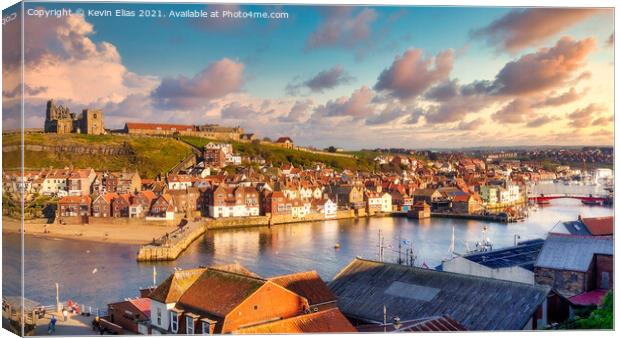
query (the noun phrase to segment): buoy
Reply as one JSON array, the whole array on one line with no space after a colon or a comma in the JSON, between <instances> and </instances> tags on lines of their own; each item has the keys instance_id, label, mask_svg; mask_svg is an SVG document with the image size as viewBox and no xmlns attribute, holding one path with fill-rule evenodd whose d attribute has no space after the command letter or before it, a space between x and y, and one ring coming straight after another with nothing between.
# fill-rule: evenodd
<instances>
[{"instance_id":1,"label":"buoy","mask_svg":"<svg viewBox=\"0 0 620 338\"><path fill-rule=\"evenodd\" d=\"M338 243L336 243L334 247L335 249L339 249L340 248L340 244Z\"/></svg>"},{"instance_id":2,"label":"buoy","mask_svg":"<svg viewBox=\"0 0 620 338\"><path fill-rule=\"evenodd\" d=\"M95 274L98 270L99 269L95 268L92 270L92 274Z\"/></svg>"}]
</instances>

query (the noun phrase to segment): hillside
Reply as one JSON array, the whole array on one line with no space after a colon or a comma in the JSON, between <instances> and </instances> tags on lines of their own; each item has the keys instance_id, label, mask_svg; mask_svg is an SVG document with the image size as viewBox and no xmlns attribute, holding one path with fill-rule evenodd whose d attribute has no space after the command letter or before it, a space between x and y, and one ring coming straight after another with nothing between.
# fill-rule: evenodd
<instances>
[{"instance_id":1,"label":"hillside","mask_svg":"<svg viewBox=\"0 0 620 338\"><path fill-rule=\"evenodd\" d=\"M61 135L39 133L41 134L26 134L24 139L25 151L25 168L30 169L37 169L51 167L60 168L71 165L77 168L91 167L97 170L106 170L137 169L143 178L153 178L159 173L164 174L181 160L191 153L191 147L184 143L170 138L161 138L141 136L109 135L92 135L70 134ZM20 167L18 154L19 134L3 134L3 145L4 169L16 168Z\"/></svg>"},{"instance_id":2,"label":"hillside","mask_svg":"<svg viewBox=\"0 0 620 338\"><path fill-rule=\"evenodd\" d=\"M353 158L334 155L322 154L318 154L304 151L289 149L262 143L231 142L235 151L244 156L260 156L268 162L272 163L277 166L289 163L298 166L308 167L317 162L325 163L326 165L339 170L346 169L368 171L373 169L374 165L370 157ZM209 142L222 142L205 138L184 136L180 139L201 149Z\"/></svg>"}]
</instances>

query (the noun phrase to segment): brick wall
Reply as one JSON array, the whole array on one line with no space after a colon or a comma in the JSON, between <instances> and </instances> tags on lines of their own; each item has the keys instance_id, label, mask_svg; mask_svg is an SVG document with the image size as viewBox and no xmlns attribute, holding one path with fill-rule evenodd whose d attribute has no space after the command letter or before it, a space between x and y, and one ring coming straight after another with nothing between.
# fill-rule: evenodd
<instances>
[{"instance_id":1,"label":"brick wall","mask_svg":"<svg viewBox=\"0 0 620 338\"><path fill-rule=\"evenodd\" d=\"M597 288L604 288L603 281L603 273L607 273L609 281L608 286L609 288L613 288L613 256L605 255L595 255L595 269L596 273L594 286Z\"/></svg>"},{"instance_id":2,"label":"brick wall","mask_svg":"<svg viewBox=\"0 0 620 338\"><path fill-rule=\"evenodd\" d=\"M586 290L587 278L586 274L587 273L563 270L557 270L537 267L535 270L535 283L538 284L550 286L566 296L571 296L579 294Z\"/></svg>"}]
</instances>

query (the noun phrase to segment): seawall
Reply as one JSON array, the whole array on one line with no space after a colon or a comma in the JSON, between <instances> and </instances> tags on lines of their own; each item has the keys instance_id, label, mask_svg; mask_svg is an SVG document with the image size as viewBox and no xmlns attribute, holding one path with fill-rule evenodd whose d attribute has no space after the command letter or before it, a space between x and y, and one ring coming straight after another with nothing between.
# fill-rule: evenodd
<instances>
[{"instance_id":1,"label":"seawall","mask_svg":"<svg viewBox=\"0 0 620 338\"><path fill-rule=\"evenodd\" d=\"M141 246L138 252L137 261L169 261L174 260L195 240L204 234L206 230L206 228L203 222L190 222L181 229L170 233L167 239L162 238L156 243Z\"/></svg>"}]
</instances>

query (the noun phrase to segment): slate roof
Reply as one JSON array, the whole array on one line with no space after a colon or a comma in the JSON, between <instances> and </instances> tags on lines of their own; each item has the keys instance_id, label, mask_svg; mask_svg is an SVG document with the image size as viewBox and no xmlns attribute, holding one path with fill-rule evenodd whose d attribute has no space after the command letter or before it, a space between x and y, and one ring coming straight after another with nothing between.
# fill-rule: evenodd
<instances>
[{"instance_id":1,"label":"slate roof","mask_svg":"<svg viewBox=\"0 0 620 338\"><path fill-rule=\"evenodd\" d=\"M342 313L336 308L298 316L268 323L240 329L234 332L234 334L287 334L308 333L348 333L357 331Z\"/></svg>"},{"instance_id":2,"label":"slate roof","mask_svg":"<svg viewBox=\"0 0 620 338\"><path fill-rule=\"evenodd\" d=\"M593 254L613 255L613 237L601 236L581 236L562 234L550 233L546 240L535 264L535 267L539 267L560 270L567 270L581 272L586 272L593 258Z\"/></svg>"},{"instance_id":3,"label":"slate roof","mask_svg":"<svg viewBox=\"0 0 620 338\"><path fill-rule=\"evenodd\" d=\"M369 322L383 323L383 307L386 306L389 318L397 316L403 321L438 316L449 316L469 330L520 330L527 324L538 306L542 304L550 291L549 287L439 271L379 262L356 258L349 265L339 272L328 285L337 296L339 307L343 313L349 317Z\"/></svg>"},{"instance_id":4,"label":"slate roof","mask_svg":"<svg viewBox=\"0 0 620 338\"><path fill-rule=\"evenodd\" d=\"M308 272L303 272L279 276L271 278L269 280L305 298L308 300L310 306L322 304L330 302L335 302L337 299L328 287L326 283L322 280L316 271L306 271Z\"/></svg>"},{"instance_id":5,"label":"slate roof","mask_svg":"<svg viewBox=\"0 0 620 338\"><path fill-rule=\"evenodd\" d=\"M265 284L266 280L242 274L220 270L212 269L207 269L183 294L177 303L176 307L185 310L195 310L208 313L218 317L223 318L238 305L262 286Z\"/></svg>"},{"instance_id":6,"label":"slate roof","mask_svg":"<svg viewBox=\"0 0 620 338\"><path fill-rule=\"evenodd\" d=\"M581 221L569 221L567 222L563 222L562 225L566 231L570 234L575 235L587 236L592 235ZM555 229L551 232L555 233ZM564 232L560 232L558 233L562 233Z\"/></svg>"},{"instance_id":7,"label":"slate roof","mask_svg":"<svg viewBox=\"0 0 620 338\"><path fill-rule=\"evenodd\" d=\"M535 263L544 243L544 239L536 239L522 242L515 246L485 252L466 255L463 257L469 260L493 269L512 267L517 266L533 271L534 263Z\"/></svg>"},{"instance_id":8,"label":"slate roof","mask_svg":"<svg viewBox=\"0 0 620 338\"><path fill-rule=\"evenodd\" d=\"M397 330L392 322L386 325L380 324L369 324L356 327L360 332L438 332L445 332L466 331L466 328L456 321L448 316L435 316L435 317L416 319L403 322L401 320L401 325Z\"/></svg>"}]
</instances>

